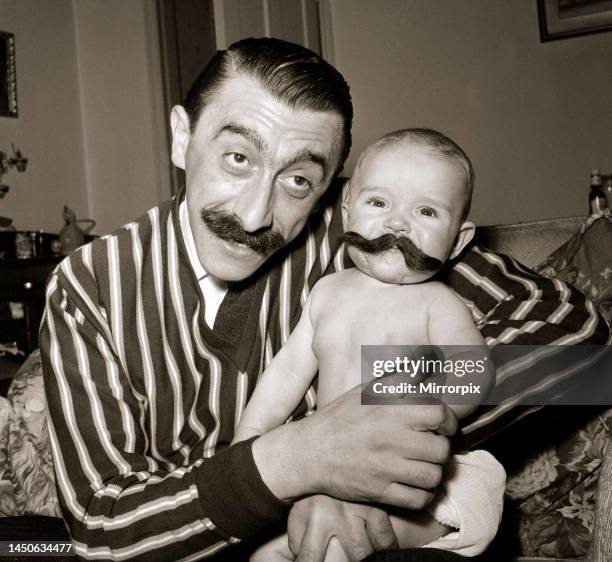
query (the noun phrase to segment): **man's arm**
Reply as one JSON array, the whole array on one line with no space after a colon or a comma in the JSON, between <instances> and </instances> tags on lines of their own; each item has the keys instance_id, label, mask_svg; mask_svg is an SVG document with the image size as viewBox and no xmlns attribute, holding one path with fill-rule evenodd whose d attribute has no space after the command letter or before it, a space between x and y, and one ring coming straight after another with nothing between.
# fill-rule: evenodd
<instances>
[{"instance_id":1,"label":"man's arm","mask_svg":"<svg viewBox=\"0 0 612 562\"><path fill-rule=\"evenodd\" d=\"M442 476L442 467L451 453L448 437L456 432L457 422L451 410L443 404L426 405L408 410L391 406L370 406L361 404L361 387L356 387L325 406L309 417L274 429L255 440L253 446L253 456L263 479L275 496L281 499L292 500L305 495L320 493L347 500L379 503L418 510L428 504ZM404 437L400 442L396 437L399 433Z\"/></svg>"},{"instance_id":2,"label":"man's arm","mask_svg":"<svg viewBox=\"0 0 612 562\"><path fill-rule=\"evenodd\" d=\"M511 384L527 389L534 375L548 379L547 391L552 392L550 384L561 394L572 388L584 366L566 361L564 371L567 376L562 379L555 376L559 361L549 362L545 358L532 357L530 369L514 370L495 349L502 344L533 346L558 346L559 352L563 352L562 346L583 344L603 345L608 341L609 329L593 304L574 288L560 281L542 278L509 257L496 254L476 245L449 271L446 280L469 308L486 343L491 347L496 369L496 386ZM465 445L470 448L486 440L528 414L539 410L542 406L526 407L510 400L501 405L482 407L464 424Z\"/></svg>"},{"instance_id":3,"label":"man's arm","mask_svg":"<svg viewBox=\"0 0 612 562\"><path fill-rule=\"evenodd\" d=\"M95 281L82 262L74 263L68 259L50 280L47 291L47 307L40 338L49 415L50 437L63 514L69 526L77 554L83 558L167 560L169 551L176 558L197 554L206 557L231 544L255 534L272 521L280 520L287 507L275 498L261 480L251 452L251 440L229 448L208 459L201 458L179 464L172 463L151 449L149 408L154 407L142 386L143 377L134 376L126 371L103 308L95 302ZM157 431L167 431L168 427L158 427Z\"/></svg>"}]
</instances>

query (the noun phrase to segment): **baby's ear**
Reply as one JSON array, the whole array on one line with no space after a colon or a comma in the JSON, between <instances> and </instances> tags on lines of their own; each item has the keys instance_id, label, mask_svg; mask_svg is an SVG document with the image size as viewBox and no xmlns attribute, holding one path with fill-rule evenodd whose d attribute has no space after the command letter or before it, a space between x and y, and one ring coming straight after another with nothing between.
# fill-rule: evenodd
<instances>
[{"instance_id":1,"label":"baby's ear","mask_svg":"<svg viewBox=\"0 0 612 562\"><path fill-rule=\"evenodd\" d=\"M342 201L341 206L343 225L343 230L347 231L348 227L349 211L349 199L350 185L351 181L349 178L344 184L342 188Z\"/></svg>"},{"instance_id":2,"label":"baby's ear","mask_svg":"<svg viewBox=\"0 0 612 562\"><path fill-rule=\"evenodd\" d=\"M450 254L448 259L452 259L458 256L469 243L473 238L475 234L475 226L473 222L465 221L460 227Z\"/></svg>"}]
</instances>

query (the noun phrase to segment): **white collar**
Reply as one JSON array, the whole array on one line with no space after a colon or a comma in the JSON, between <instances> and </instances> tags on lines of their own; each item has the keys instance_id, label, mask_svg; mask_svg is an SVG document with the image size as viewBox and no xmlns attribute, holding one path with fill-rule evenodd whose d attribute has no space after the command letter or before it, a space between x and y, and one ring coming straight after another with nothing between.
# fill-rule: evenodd
<instances>
[{"instance_id":1,"label":"white collar","mask_svg":"<svg viewBox=\"0 0 612 562\"><path fill-rule=\"evenodd\" d=\"M179 219L181 231L189 259L190 264L196 276L200 290L204 298L205 304L205 320L208 326L212 329L217 315L218 310L227 292L228 288L227 283L214 277L204 269L198 257L194 239L189 220L187 209L186 200L182 200L179 209Z\"/></svg>"},{"instance_id":2,"label":"white collar","mask_svg":"<svg viewBox=\"0 0 612 562\"><path fill-rule=\"evenodd\" d=\"M206 271L203 267L198 257L193 236L188 217L186 199L185 199L180 203L179 212L179 218L180 226L186 248L190 263L198 281L200 281L209 274Z\"/></svg>"}]
</instances>

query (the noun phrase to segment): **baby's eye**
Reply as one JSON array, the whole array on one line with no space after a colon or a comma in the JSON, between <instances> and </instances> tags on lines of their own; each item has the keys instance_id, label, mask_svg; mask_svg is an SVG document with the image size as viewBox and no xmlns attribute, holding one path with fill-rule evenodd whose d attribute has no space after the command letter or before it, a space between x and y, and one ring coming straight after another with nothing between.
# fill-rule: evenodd
<instances>
[{"instance_id":1,"label":"baby's eye","mask_svg":"<svg viewBox=\"0 0 612 562\"><path fill-rule=\"evenodd\" d=\"M423 207L419 209L419 214L429 217L437 217L437 213L434 209L427 207Z\"/></svg>"},{"instance_id":2,"label":"baby's eye","mask_svg":"<svg viewBox=\"0 0 612 562\"><path fill-rule=\"evenodd\" d=\"M383 200L379 198L370 198L367 202L367 204L377 208L385 208L387 203Z\"/></svg>"}]
</instances>

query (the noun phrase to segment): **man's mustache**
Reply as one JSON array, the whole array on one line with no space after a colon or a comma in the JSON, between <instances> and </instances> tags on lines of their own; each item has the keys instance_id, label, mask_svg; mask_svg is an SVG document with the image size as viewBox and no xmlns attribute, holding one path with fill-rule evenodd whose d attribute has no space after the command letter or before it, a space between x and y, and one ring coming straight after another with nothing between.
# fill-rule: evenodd
<instances>
[{"instance_id":1,"label":"man's mustache","mask_svg":"<svg viewBox=\"0 0 612 562\"><path fill-rule=\"evenodd\" d=\"M267 255L279 249L284 246L286 242L284 238L280 233L275 231L270 227L261 229L255 233L247 233L242 226L237 216L233 214L222 211L210 209L202 209L200 215L202 220L209 230L218 237L226 241L245 245L262 255Z\"/></svg>"},{"instance_id":2,"label":"man's mustache","mask_svg":"<svg viewBox=\"0 0 612 562\"><path fill-rule=\"evenodd\" d=\"M410 269L420 271L434 271L440 269L443 264L441 261L422 252L409 238L388 233L371 240L366 238L355 232L349 231L342 234L342 240L348 244L353 246L367 253L378 253L392 249L398 249L402 252L406 265Z\"/></svg>"}]
</instances>

